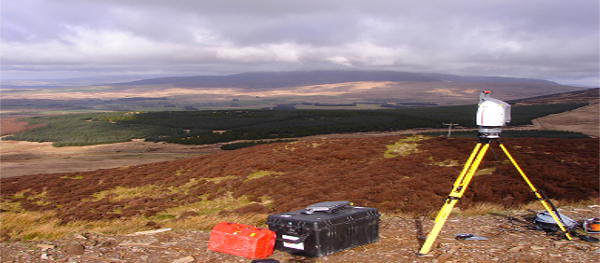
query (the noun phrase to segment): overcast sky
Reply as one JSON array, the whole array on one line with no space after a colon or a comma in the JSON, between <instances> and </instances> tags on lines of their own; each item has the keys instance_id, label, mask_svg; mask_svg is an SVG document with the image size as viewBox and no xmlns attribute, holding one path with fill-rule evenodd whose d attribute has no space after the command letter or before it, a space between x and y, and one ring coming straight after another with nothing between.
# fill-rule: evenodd
<instances>
[{"instance_id":1,"label":"overcast sky","mask_svg":"<svg viewBox=\"0 0 600 263\"><path fill-rule=\"evenodd\" d=\"M145 76L231 74L252 71L273 71L343 69L391 70L414 72L429 72L465 75L485 75L536 78L553 80L561 83L599 85L599 0L439 0L407 1L383 0L87 0L1 0L1 63L3 79L60 78L105 75L140 75Z\"/></svg>"}]
</instances>

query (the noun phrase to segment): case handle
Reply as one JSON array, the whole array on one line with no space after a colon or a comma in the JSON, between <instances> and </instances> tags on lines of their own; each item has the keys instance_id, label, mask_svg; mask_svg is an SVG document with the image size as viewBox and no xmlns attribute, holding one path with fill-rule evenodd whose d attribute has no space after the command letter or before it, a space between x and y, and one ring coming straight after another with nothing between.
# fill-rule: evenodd
<instances>
[{"instance_id":1,"label":"case handle","mask_svg":"<svg viewBox=\"0 0 600 263\"><path fill-rule=\"evenodd\" d=\"M238 223L227 222L226 224L230 226L232 226L239 230L240 229L244 229L254 231L259 231L263 230L263 228L253 227L255 226L244 225L236 224Z\"/></svg>"}]
</instances>

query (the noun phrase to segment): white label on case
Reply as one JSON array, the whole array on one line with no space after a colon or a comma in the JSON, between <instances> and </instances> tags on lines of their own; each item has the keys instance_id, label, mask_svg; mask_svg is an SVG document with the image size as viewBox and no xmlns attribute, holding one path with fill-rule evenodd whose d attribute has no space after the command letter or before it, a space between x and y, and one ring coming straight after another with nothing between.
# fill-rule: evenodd
<instances>
[{"instance_id":1,"label":"white label on case","mask_svg":"<svg viewBox=\"0 0 600 263\"><path fill-rule=\"evenodd\" d=\"M283 242L283 246L286 247L300 250L304 250L304 246L303 242L297 243L295 243ZM284 235L282 235L282 238L286 240L295 241L300 239L299 237Z\"/></svg>"}]
</instances>

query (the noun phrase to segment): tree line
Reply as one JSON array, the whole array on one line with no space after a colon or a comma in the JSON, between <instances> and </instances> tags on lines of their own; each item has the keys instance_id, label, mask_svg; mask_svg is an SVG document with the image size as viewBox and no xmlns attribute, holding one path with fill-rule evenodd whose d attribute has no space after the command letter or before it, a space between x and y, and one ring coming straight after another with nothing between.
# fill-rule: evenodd
<instances>
[{"instance_id":1,"label":"tree line","mask_svg":"<svg viewBox=\"0 0 600 263\"><path fill-rule=\"evenodd\" d=\"M89 113L62 115L41 116L18 119L32 125L44 125L4 139L40 142L53 142L55 146L86 145L121 142L137 139L156 142L164 141L172 143L189 144L208 144L241 140L281 139L322 134L355 132L388 131L421 128L444 128L443 123L458 123L464 127L476 127L475 118L477 107L473 105L397 109L363 110L226 110L142 112L140 113L128 112ZM532 119L584 106L586 104L554 104L512 107L512 126L531 124Z\"/></svg>"}]
</instances>

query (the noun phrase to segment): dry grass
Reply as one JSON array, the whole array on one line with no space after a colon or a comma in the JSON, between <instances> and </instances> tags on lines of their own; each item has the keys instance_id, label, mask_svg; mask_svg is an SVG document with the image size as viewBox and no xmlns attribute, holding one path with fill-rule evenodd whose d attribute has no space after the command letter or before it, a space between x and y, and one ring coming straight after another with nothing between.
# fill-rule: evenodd
<instances>
[{"instance_id":1,"label":"dry grass","mask_svg":"<svg viewBox=\"0 0 600 263\"><path fill-rule=\"evenodd\" d=\"M13 212L6 212L2 213L1 221L2 225L2 235L6 234L17 240L44 239L54 239L75 233L83 231L90 228L96 228L93 222L73 222L66 224L61 224L61 221L57 218L55 213L51 211L46 211L44 212L21 212L17 213ZM115 226L119 226L123 224L115 224Z\"/></svg>"},{"instance_id":2,"label":"dry grass","mask_svg":"<svg viewBox=\"0 0 600 263\"><path fill-rule=\"evenodd\" d=\"M433 158L428 158L431 160L431 164L433 165L440 166L460 166L461 164L458 160L450 159L449 159L442 161L434 161Z\"/></svg>"},{"instance_id":3,"label":"dry grass","mask_svg":"<svg viewBox=\"0 0 600 263\"><path fill-rule=\"evenodd\" d=\"M384 154L384 158L393 158L399 156L407 156L414 152L417 152L417 148L418 146L417 142L429 138L421 135L413 135L415 136L410 136L400 140L394 144L386 146L388 150Z\"/></svg>"},{"instance_id":4,"label":"dry grass","mask_svg":"<svg viewBox=\"0 0 600 263\"><path fill-rule=\"evenodd\" d=\"M118 186L112 189L99 192L93 195L93 201L102 200L100 199L108 198L110 202L117 202L123 200L131 199L143 196L153 198L162 196L166 194L182 193L186 194L200 179L192 178L189 182L181 186L177 187L172 186L167 188L161 186L151 185L146 185L138 187L124 187ZM227 176L225 177L212 178L208 180L210 181L219 182L228 178L235 178L232 176Z\"/></svg>"},{"instance_id":5,"label":"dry grass","mask_svg":"<svg viewBox=\"0 0 600 263\"><path fill-rule=\"evenodd\" d=\"M193 216L183 220L174 220L164 219L157 222L146 218L140 217L128 219L121 219L106 221L75 221L64 224L56 217L55 212L29 212L17 213L9 212L3 213L1 220L2 224L2 234L10 235L11 240L52 240L81 233L89 232L110 235L128 234L140 231L150 230L155 228L156 224L149 224L151 221L165 228L196 230L203 230L207 231L220 222L233 222L251 225L264 226L267 214L253 214L239 215L235 214L225 215L214 214Z\"/></svg>"},{"instance_id":6,"label":"dry grass","mask_svg":"<svg viewBox=\"0 0 600 263\"><path fill-rule=\"evenodd\" d=\"M267 171L261 170L263 171L258 171L251 174L246 177L248 178L244 181L248 181L254 179L260 178L266 176L271 176L272 174L277 175L281 174L281 173L269 171Z\"/></svg>"},{"instance_id":7,"label":"dry grass","mask_svg":"<svg viewBox=\"0 0 600 263\"><path fill-rule=\"evenodd\" d=\"M232 213L221 214L220 211L231 210L242 207L253 202L244 197L236 199L229 195L213 200L205 200L183 206L172 208L148 218L142 217L123 219L96 221L76 221L65 224L61 223L54 212L49 211L43 212L3 212L1 219L2 233L10 235L12 240L51 240L87 232L111 235L126 234L153 229L158 225L164 228L171 228L175 230L197 230L208 231L220 222L233 222L261 227L266 227L265 222L268 214L251 213L243 215ZM467 217L493 214L508 215L508 210L499 204L483 203L467 209L453 209L453 215ZM600 203L596 197L588 200L575 202L566 202L558 200L551 200L557 207L568 208L587 208L591 205L596 205ZM544 209L540 202L536 201L514 208L509 208L512 212L529 210L540 211ZM396 214L388 214L384 213L381 218L382 223L393 217L406 218L414 218L421 215L408 213ZM180 218L183 213L194 211L196 215ZM428 217L435 217L438 211L430 211ZM268 206L267 202L261 203Z\"/></svg>"},{"instance_id":8,"label":"dry grass","mask_svg":"<svg viewBox=\"0 0 600 263\"><path fill-rule=\"evenodd\" d=\"M29 240L33 239L50 240L80 233L89 232L112 235L119 234L124 234L153 229L156 225L176 229L209 230L220 222L233 222L264 227L267 214L252 213L241 215L234 213L219 213L223 211L229 211L246 206L252 202L245 197L233 198L230 193L222 197L198 202L171 208L150 217L139 216L134 218L92 221L75 221L63 224L54 211L37 212L23 211L17 202L9 203L2 203L2 209L5 210L0 218L2 234L10 236L11 240ZM106 197L107 194L114 194L110 200L118 200L133 196L144 195L157 190L155 186L147 186L143 187L129 188L119 187L105 192L95 198ZM186 212L195 212L194 216L179 218ZM263 197L262 205L269 206L269 201Z\"/></svg>"},{"instance_id":9,"label":"dry grass","mask_svg":"<svg viewBox=\"0 0 600 263\"><path fill-rule=\"evenodd\" d=\"M147 185L139 187L132 187L130 188L118 186L112 189L99 192L93 195L94 201L100 200L106 198L108 198L110 202L117 202L123 200L130 199L141 196L156 197L161 196L165 194L164 192L166 189L153 185Z\"/></svg>"},{"instance_id":10,"label":"dry grass","mask_svg":"<svg viewBox=\"0 0 600 263\"><path fill-rule=\"evenodd\" d=\"M238 177L239 176L230 175L228 176L219 177L209 178L205 178L206 181L212 182L216 184L220 183L220 182L225 180L234 179Z\"/></svg>"}]
</instances>

